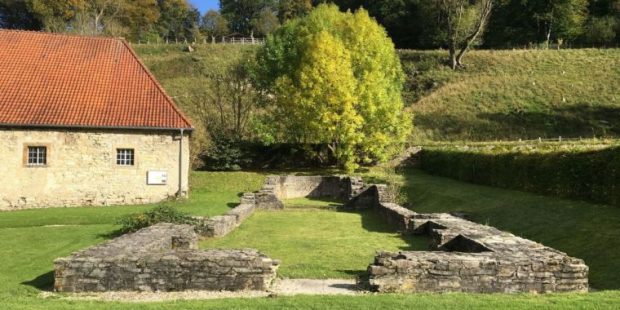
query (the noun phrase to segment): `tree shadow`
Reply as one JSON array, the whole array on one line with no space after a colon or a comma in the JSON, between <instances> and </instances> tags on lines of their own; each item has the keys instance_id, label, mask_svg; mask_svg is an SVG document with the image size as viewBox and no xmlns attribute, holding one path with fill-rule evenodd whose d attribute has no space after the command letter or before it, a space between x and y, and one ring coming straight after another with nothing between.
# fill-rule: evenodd
<instances>
[{"instance_id":1,"label":"tree shadow","mask_svg":"<svg viewBox=\"0 0 620 310\"><path fill-rule=\"evenodd\" d=\"M23 282L21 284L30 286L42 291L51 291L53 290L54 282L54 271L49 271L31 280Z\"/></svg>"},{"instance_id":2,"label":"tree shadow","mask_svg":"<svg viewBox=\"0 0 620 310\"><path fill-rule=\"evenodd\" d=\"M482 119L490 121L502 126L513 128L523 128L528 138L535 138L536 135L540 136L544 133L552 137L565 136L580 137L601 136L608 137L612 136L615 137L620 136L620 108L616 107L602 106L592 106L584 104L570 106L544 111L514 111L510 113L482 113L477 115Z\"/></svg>"},{"instance_id":3,"label":"tree shadow","mask_svg":"<svg viewBox=\"0 0 620 310\"><path fill-rule=\"evenodd\" d=\"M426 251L430 250L430 237L423 235L416 235L407 233L403 233L399 231L391 225L375 210L347 211L341 210L338 212L344 212L360 214L362 222L362 227L367 231L392 234L397 234L401 239L407 243L408 245L399 247L399 250L408 251Z\"/></svg>"},{"instance_id":4,"label":"tree shadow","mask_svg":"<svg viewBox=\"0 0 620 310\"><path fill-rule=\"evenodd\" d=\"M504 112L482 113L474 115L457 115L436 112L415 114L416 131L420 134L435 139L468 140L525 139L568 137L576 138L581 137L620 137L620 107L606 106L593 106L586 104L579 104L538 111L513 110Z\"/></svg>"},{"instance_id":5,"label":"tree shadow","mask_svg":"<svg viewBox=\"0 0 620 310\"><path fill-rule=\"evenodd\" d=\"M409 200L413 202L418 212L425 213L437 213L461 211L471 217L471 221L490 226L545 245L566 253L573 257L583 259L589 267L589 276L590 286L599 289L620 289L619 275L620 261L613 258L620 246L620 239L616 230L620 209L613 206L591 204L577 201L542 196L529 193L467 183L443 177L435 176L409 168L404 174L405 183L404 188Z\"/></svg>"}]
</instances>

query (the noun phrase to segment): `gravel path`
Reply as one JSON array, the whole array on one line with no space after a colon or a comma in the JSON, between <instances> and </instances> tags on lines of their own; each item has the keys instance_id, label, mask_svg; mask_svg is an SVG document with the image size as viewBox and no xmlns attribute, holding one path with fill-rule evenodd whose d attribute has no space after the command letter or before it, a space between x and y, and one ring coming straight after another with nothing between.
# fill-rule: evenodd
<instances>
[{"instance_id":1,"label":"gravel path","mask_svg":"<svg viewBox=\"0 0 620 310\"><path fill-rule=\"evenodd\" d=\"M309 279L284 279L277 282L273 293L281 295L296 295L300 294L315 295L352 295L361 294L363 291L358 290L356 285L355 280L339 279L327 279L323 280Z\"/></svg>"},{"instance_id":2,"label":"gravel path","mask_svg":"<svg viewBox=\"0 0 620 310\"><path fill-rule=\"evenodd\" d=\"M212 299L231 298L254 298L283 295L281 296L300 295L352 295L363 294L364 292L357 289L356 285L354 280L346 279L326 279L322 280L312 279L279 279L271 292L255 291L248 291L236 292L222 291L218 292L210 291L159 292L113 292L91 293L78 293L65 295L67 299L76 300L92 300L109 301L132 302L156 302L178 300ZM42 293L42 298L58 298L57 293L46 292Z\"/></svg>"}]
</instances>

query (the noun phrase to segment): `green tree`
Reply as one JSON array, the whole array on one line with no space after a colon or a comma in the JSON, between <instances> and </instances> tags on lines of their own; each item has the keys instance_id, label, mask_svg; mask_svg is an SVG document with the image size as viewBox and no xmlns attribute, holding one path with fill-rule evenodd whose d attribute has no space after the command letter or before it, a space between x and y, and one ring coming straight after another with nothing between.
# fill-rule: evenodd
<instances>
[{"instance_id":1,"label":"green tree","mask_svg":"<svg viewBox=\"0 0 620 310\"><path fill-rule=\"evenodd\" d=\"M222 15L230 22L229 26L232 31L246 35L250 35L253 28L252 22L260 13L263 9L268 8L274 11L277 10L277 0L220 0L220 6Z\"/></svg>"},{"instance_id":2,"label":"green tree","mask_svg":"<svg viewBox=\"0 0 620 310\"><path fill-rule=\"evenodd\" d=\"M592 44L599 45L604 45L611 42L615 39L617 34L616 30L618 27L618 23L617 19L613 16L605 16L601 17L593 17L589 20L585 26L585 41Z\"/></svg>"},{"instance_id":3,"label":"green tree","mask_svg":"<svg viewBox=\"0 0 620 310\"><path fill-rule=\"evenodd\" d=\"M42 28L42 24L38 17L29 9L27 2L20 0L2 0L0 3L0 28L22 29L29 30L38 30Z\"/></svg>"},{"instance_id":4,"label":"green tree","mask_svg":"<svg viewBox=\"0 0 620 310\"><path fill-rule=\"evenodd\" d=\"M583 26L587 16L587 10L588 0L536 0L533 4L536 9L533 16L543 27L545 34L545 41L548 47L553 37L554 39L565 39L570 40L575 38L583 32Z\"/></svg>"},{"instance_id":5,"label":"green tree","mask_svg":"<svg viewBox=\"0 0 620 310\"><path fill-rule=\"evenodd\" d=\"M435 0L440 18L439 23L442 30L443 40L448 47L452 70L462 66L462 59L471 46L474 44L484 30L492 10L494 4L494 0Z\"/></svg>"},{"instance_id":6,"label":"green tree","mask_svg":"<svg viewBox=\"0 0 620 310\"><path fill-rule=\"evenodd\" d=\"M341 13L335 5L319 5L306 17L290 21L272 34L258 54L257 84L273 96L281 127L280 139L291 142L304 143L321 143L329 145L342 167L350 171L360 164L386 160L400 151L411 128L411 119L404 109L401 95L403 80L402 69L393 44L383 28L362 9L352 13Z\"/></svg>"},{"instance_id":7,"label":"green tree","mask_svg":"<svg viewBox=\"0 0 620 310\"><path fill-rule=\"evenodd\" d=\"M493 11L488 30L484 39L487 47L499 47L503 48L529 45L533 43L545 43L547 47L550 42L560 39L567 41L577 39L579 35L583 33L586 19L588 15L588 1L593 9L598 7L599 2L609 2L609 0L503 0L498 2Z\"/></svg>"},{"instance_id":8,"label":"green tree","mask_svg":"<svg viewBox=\"0 0 620 310\"><path fill-rule=\"evenodd\" d=\"M252 28L252 33L264 36L270 33L279 27L280 25L277 15L271 8L264 8L259 12L257 16L253 18L251 22Z\"/></svg>"},{"instance_id":9,"label":"green tree","mask_svg":"<svg viewBox=\"0 0 620 310\"><path fill-rule=\"evenodd\" d=\"M197 29L200 16L196 9L191 7L186 0L157 0L160 13L160 17L157 22L156 28L162 38L172 40L193 39L195 34L194 30Z\"/></svg>"},{"instance_id":10,"label":"green tree","mask_svg":"<svg viewBox=\"0 0 620 310\"><path fill-rule=\"evenodd\" d=\"M283 23L287 21L298 17L305 16L312 8L312 0L280 0L278 8L278 17L281 23Z\"/></svg>"},{"instance_id":11,"label":"green tree","mask_svg":"<svg viewBox=\"0 0 620 310\"><path fill-rule=\"evenodd\" d=\"M202 31L208 36L211 37L213 42L215 42L215 38L219 36L226 36L229 32L228 21L218 11L212 10L208 10L205 14L202 19L201 26Z\"/></svg>"}]
</instances>

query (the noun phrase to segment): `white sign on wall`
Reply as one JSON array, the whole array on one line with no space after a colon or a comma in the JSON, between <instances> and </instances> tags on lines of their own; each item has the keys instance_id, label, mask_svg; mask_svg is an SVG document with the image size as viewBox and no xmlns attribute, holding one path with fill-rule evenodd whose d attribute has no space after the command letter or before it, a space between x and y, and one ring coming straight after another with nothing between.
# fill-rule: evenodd
<instances>
[{"instance_id":1,"label":"white sign on wall","mask_svg":"<svg viewBox=\"0 0 620 310\"><path fill-rule=\"evenodd\" d=\"M148 170L147 175L147 185L166 185L167 183L167 171Z\"/></svg>"}]
</instances>

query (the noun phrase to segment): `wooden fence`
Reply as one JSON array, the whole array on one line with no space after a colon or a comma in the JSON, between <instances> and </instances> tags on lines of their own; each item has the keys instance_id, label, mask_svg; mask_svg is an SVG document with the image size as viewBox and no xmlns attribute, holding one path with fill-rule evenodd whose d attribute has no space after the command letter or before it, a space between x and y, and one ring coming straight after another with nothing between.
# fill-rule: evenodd
<instances>
[{"instance_id":1,"label":"wooden fence","mask_svg":"<svg viewBox=\"0 0 620 310\"><path fill-rule=\"evenodd\" d=\"M157 44L249 44L262 44L265 42L265 38L243 37L221 37L217 38L204 38L200 40L186 40L188 39L180 40L166 40L148 41L140 40L137 42L133 42L136 44L146 44L150 45Z\"/></svg>"}]
</instances>

